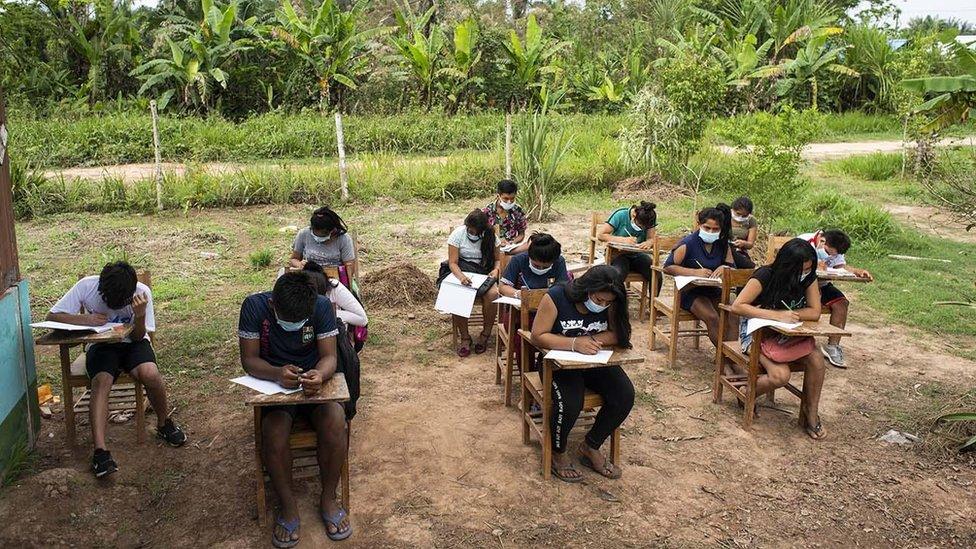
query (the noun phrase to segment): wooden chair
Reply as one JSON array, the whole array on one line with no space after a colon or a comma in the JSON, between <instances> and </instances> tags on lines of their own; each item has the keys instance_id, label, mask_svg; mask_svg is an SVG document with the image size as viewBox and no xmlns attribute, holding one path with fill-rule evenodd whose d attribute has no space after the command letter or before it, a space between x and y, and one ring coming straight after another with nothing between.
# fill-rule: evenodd
<instances>
[{"instance_id":1,"label":"wooden chair","mask_svg":"<svg viewBox=\"0 0 976 549\"><path fill-rule=\"evenodd\" d=\"M506 324L499 322L498 350L496 350L496 383L501 383L501 372L504 367L504 384L505 406L512 406L511 394L515 376L521 378L522 372L531 370L533 357L526 354L527 351L523 340L521 326L530 326L531 315L537 310L542 298L549 291L545 289L522 289L521 294L521 306L515 311L510 306ZM518 361L515 357L515 350L519 346ZM500 348L504 345L504 354Z\"/></svg>"},{"instance_id":2,"label":"wooden chair","mask_svg":"<svg viewBox=\"0 0 976 549\"><path fill-rule=\"evenodd\" d=\"M753 333L753 338L748 356L743 353L738 337L731 341L723 341L716 351L714 380L713 385L713 402L717 403L721 402L724 387L728 387L745 408L743 427L749 429L754 419L756 400L755 390L758 377L762 368L759 361L762 339L764 330L760 329ZM744 286L753 274L754 269L724 269L722 275L722 294L719 306L720 311L719 334L724 334L731 312L731 289ZM790 383L785 388L801 399L801 425L804 420L803 391ZM746 374L736 374L732 368L733 364L746 371ZM791 372L803 371L803 368L791 363Z\"/></svg>"},{"instance_id":3,"label":"wooden chair","mask_svg":"<svg viewBox=\"0 0 976 549\"><path fill-rule=\"evenodd\" d=\"M765 260L765 264L768 265L772 264L778 252L784 245L795 237L793 236L784 236L770 235L767 240L767 244Z\"/></svg>"},{"instance_id":4,"label":"wooden chair","mask_svg":"<svg viewBox=\"0 0 976 549\"><path fill-rule=\"evenodd\" d=\"M597 235L599 226L604 223L605 217L601 214L597 212L591 212L591 223L588 240L588 255L586 263L588 268L593 266L595 264L601 264L596 262L595 254L598 246L605 246L605 243L599 240Z\"/></svg>"},{"instance_id":5,"label":"wooden chair","mask_svg":"<svg viewBox=\"0 0 976 549\"><path fill-rule=\"evenodd\" d=\"M295 418L289 440L293 461L293 478L304 478L317 477L319 473L317 454L317 433L304 417L299 416ZM263 464L262 415L260 409L255 415L255 452L257 468L256 498L260 525L265 526L268 522L268 494L265 486L269 479ZM347 452L341 468L340 483L341 503L346 510L350 511L349 474L349 442L351 438L351 421L347 421Z\"/></svg>"},{"instance_id":6,"label":"wooden chair","mask_svg":"<svg viewBox=\"0 0 976 549\"><path fill-rule=\"evenodd\" d=\"M678 339L682 337L692 337L695 350L700 348L700 336L707 336L707 330L701 325L700 321L689 312L682 309L680 304L681 292L673 285L673 276L672 281L672 291L670 296L660 295L653 298L651 306L651 317L649 339L649 347L652 351L656 349L657 339L661 338L668 349L667 365L673 368L676 360L677 346ZM656 237L653 252L653 256L657 262L652 267L652 287L657 287L658 279L667 277L659 261L662 251L674 248L681 240L683 236ZM692 322L692 328L681 327L681 322ZM659 325L657 320L662 316L665 320L665 325Z\"/></svg>"},{"instance_id":7,"label":"wooden chair","mask_svg":"<svg viewBox=\"0 0 976 549\"><path fill-rule=\"evenodd\" d=\"M91 381L87 374L86 365L86 352L81 352L72 362L67 354L69 350L69 346L61 346L62 380L66 428L68 441L71 446L76 446L76 415L90 413ZM108 405L109 413L134 411L136 422L136 437L139 444L143 443L146 437L145 402L145 391L143 385L124 371L119 376L110 391ZM148 270L137 273L137 280L151 288L151 274ZM74 388L84 389L80 397L75 401ZM155 340L155 332L149 332L150 342ZM84 309L78 313L85 314Z\"/></svg>"},{"instance_id":8,"label":"wooden chair","mask_svg":"<svg viewBox=\"0 0 976 549\"><path fill-rule=\"evenodd\" d=\"M511 361L513 360L517 334L512 328L515 324L514 317L515 313L510 305L502 304L498 307L496 319L496 356L495 360L496 370L496 385L502 385L502 374L503 370L511 371ZM497 285L500 289L502 284L500 278L503 274L512 257L506 254L501 254L501 259L499 263L499 279ZM506 404L510 404L510 399L506 399Z\"/></svg>"}]
</instances>

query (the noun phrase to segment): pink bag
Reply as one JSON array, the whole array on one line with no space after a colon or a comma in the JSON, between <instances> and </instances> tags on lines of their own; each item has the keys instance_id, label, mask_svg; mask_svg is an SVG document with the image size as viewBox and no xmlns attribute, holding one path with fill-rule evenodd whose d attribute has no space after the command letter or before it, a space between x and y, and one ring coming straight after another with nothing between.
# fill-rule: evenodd
<instances>
[{"instance_id":1,"label":"pink bag","mask_svg":"<svg viewBox=\"0 0 976 549\"><path fill-rule=\"evenodd\" d=\"M764 355L771 360L778 363L789 363L794 362L806 356L815 351L815 342L813 337L796 337L782 336L766 338L761 342L761 350Z\"/></svg>"}]
</instances>

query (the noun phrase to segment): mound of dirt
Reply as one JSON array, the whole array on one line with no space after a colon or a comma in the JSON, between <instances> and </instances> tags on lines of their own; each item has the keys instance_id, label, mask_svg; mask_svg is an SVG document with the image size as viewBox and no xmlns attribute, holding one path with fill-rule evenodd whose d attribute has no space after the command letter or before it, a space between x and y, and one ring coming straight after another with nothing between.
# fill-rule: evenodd
<instances>
[{"instance_id":1,"label":"mound of dirt","mask_svg":"<svg viewBox=\"0 0 976 549\"><path fill-rule=\"evenodd\" d=\"M400 262L366 274L362 280L362 296L366 305L370 307L393 307L431 303L435 299L436 289L431 278L415 266L405 262Z\"/></svg>"},{"instance_id":2,"label":"mound of dirt","mask_svg":"<svg viewBox=\"0 0 976 549\"><path fill-rule=\"evenodd\" d=\"M691 191L666 180L657 173L646 176L628 178L615 183L612 195L615 200L646 200L660 203L683 197L691 196Z\"/></svg>"}]
</instances>

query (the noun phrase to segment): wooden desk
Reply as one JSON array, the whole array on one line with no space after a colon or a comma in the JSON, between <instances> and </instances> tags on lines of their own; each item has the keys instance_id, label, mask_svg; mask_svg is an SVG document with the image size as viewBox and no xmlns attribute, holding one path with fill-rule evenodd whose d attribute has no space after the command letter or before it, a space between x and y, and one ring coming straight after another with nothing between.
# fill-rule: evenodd
<instances>
[{"instance_id":1,"label":"wooden desk","mask_svg":"<svg viewBox=\"0 0 976 549\"><path fill-rule=\"evenodd\" d=\"M649 254L653 252L652 248L642 248L638 245L632 244L627 244L615 242L608 242L607 244L608 248L619 251L623 252L632 253L645 253Z\"/></svg>"},{"instance_id":2,"label":"wooden desk","mask_svg":"<svg viewBox=\"0 0 976 549\"><path fill-rule=\"evenodd\" d=\"M678 291L683 291L686 287L690 286L705 287L711 287L722 288L722 282L720 278L698 278L700 279L691 280L684 286Z\"/></svg>"},{"instance_id":3,"label":"wooden desk","mask_svg":"<svg viewBox=\"0 0 976 549\"><path fill-rule=\"evenodd\" d=\"M639 364L645 362L645 356L633 349L614 348L613 353L607 364L598 363L576 362L557 360L547 360L554 370L586 369L610 366L621 366L633 364Z\"/></svg>"},{"instance_id":4,"label":"wooden desk","mask_svg":"<svg viewBox=\"0 0 976 549\"><path fill-rule=\"evenodd\" d=\"M72 447L76 444L75 406L73 387L87 387L90 383L86 374L82 376L76 376L71 374L71 363L70 350L72 346L100 343L119 343L129 336L133 328L131 324L125 324L108 331L96 334L83 332L57 330L48 332L35 340L35 344L39 346L58 346L60 358L62 389L64 401L64 408L67 440ZM143 404L141 384L135 383L133 395L135 399L137 422L137 440L141 443L145 436ZM85 399L83 394L81 401Z\"/></svg>"},{"instance_id":5,"label":"wooden desk","mask_svg":"<svg viewBox=\"0 0 976 549\"><path fill-rule=\"evenodd\" d=\"M845 337L851 337L852 333L844 329L839 328L829 324L817 321L804 321L801 326L791 329L778 326L767 326L762 329L769 329L784 335L793 336L828 337L832 336Z\"/></svg>"},{"instance_id":6,"label":"wooden desk","mask_svg":"<svg viewBox=\"0 0 976 549\"><path fill-rule=\"evenodd\" d=\"M263 445L262 432L263 408L269 406L312 404L322 404L330 402L344 402L350 399L348 387L343 373L335 373L315 395L307 396L301 391L289 394L280 394L267 395L260 393L249 394L245 401L248 406L252 407L254 416L254 424L256 476L256 497L259 521L262 525L267 524L267 505L263 461ZM309 425L310 430L293 432L289 438L289 444L292 450L316 449L317 435ZM349 505L348 457L348 446L347 454L341 469L342 500L348 511ZM349 427L347 423L347 445L348 443ZM309 463L316 464L313 458Z\"/></svg>"},{"instance_id":7,"label":"wooden desk","mask_svg":"<svg viewBox=\"0 0 976 549\"><path fill-rule=\"evenodd\" d=\"M872 282L872 280L864 277L839 275L825 272L826 271L817 271L817 276L818 280L828 282L841 282L864 283Z\"/></svg>"}]
</instances>

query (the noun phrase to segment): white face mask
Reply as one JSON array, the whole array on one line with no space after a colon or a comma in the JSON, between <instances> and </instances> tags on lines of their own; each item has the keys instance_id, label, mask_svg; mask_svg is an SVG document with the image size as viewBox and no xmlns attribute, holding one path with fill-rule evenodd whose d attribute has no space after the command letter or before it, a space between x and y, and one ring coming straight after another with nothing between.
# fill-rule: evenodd
<instances>
[{"instance_id":1,"label":"white face mask","mask_svg":"<svg viewBox=\"0 0 976 549\"><path fill-rule=\"evenodd\" d=\"M632 221L631 220L631 224L634 231L640 232L644 230L643 228L639 226L636 222Z\"/></svg>"},{"instance_id":2,"label":"white face mask","mask_svg":"<svg viewBox=\"0 0 976 549\"><path fill-rule=\"evenodd\" d=\"M732 218L733 220L739 223L744 223L748 221L750 216L738 216L734 214L733 213Z\"/></svg>"},{"instance_id":3,"label":"white face mask","mask_svg":"<svg viewBox=\"0 0 976 549\"><path fill-rule=\"evenodd\" d=\"M806 271L802 272L799 281L800 279L800 282L804 281L812 272L812 270L810 271Z\"/></svg>"},{"instance_id":4,"label":"white face mask","mask_svg":"<svg viewBox=\"0 0 976 549\"><path fill-rule=\"evenodd\" d=\"M499 199L499 204L502 208L503 210L508 211L512 210L515 207L516 203L515 201L508 202L503 200Z\"/></svg>"},{"instance_id":5,"label":"white face mask","mask_svg":"<svg viewBox=\"0 0 976 549\"><path fill-rule=\"evenodd\" d=\"M319 236L312 233L312 237L315 241L319 243L323 243L329 241L331 238L331 234L323 237L324 236Z\"/></svg>"},{"instance_id":6,"label":"white face mask","mask_svg":"<svg viewBox=\"0 0 976 549\"><path fill-rule=\"evenodd\" d=\"M703 229L699 229L699 238L704 242L708 244L712 244L718 240L721 232L709 232Z\"/></svg>"},{"instance_id":7,"label":"white face mask","mask_svg":"<svg viewBox=\"0 0 976 549\"><path fill-rule=\"evenodd\" d=\"M551 271L552 265L543 269L537 268L530 261L529 265L530 271L537 275L544 275Z\"/></svg>"},{"instance_id":8,"label":"white face mask","mask_svg":"<svg viewBox=\"0 0 976 549\"><path fill-rule=\"evenodd\" d=\"M478 242L482 239L481 235L472 235L469 233L467 233L467 238L472 242Z\"/></svg>"}]
</instances>

